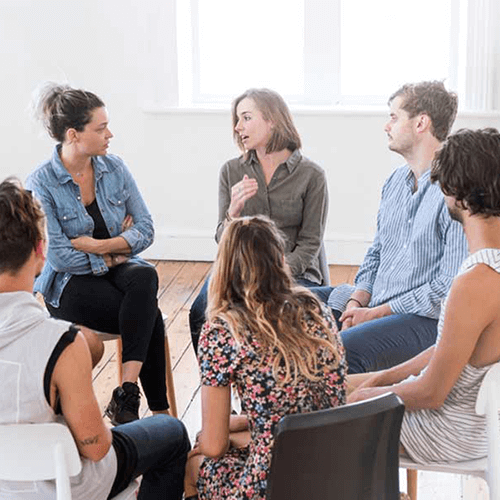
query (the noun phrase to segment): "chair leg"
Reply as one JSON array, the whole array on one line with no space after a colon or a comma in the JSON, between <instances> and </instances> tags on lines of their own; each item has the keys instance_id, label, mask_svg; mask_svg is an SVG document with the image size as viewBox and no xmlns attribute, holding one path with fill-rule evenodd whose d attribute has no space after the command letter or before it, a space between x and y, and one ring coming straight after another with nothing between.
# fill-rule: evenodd
<instances>
[{"instance_id":1,"label":"chair leg","mask_svg":"<svg viewBox=\"0 0 500 500\"><path fill-rule=\"evenodd\" d=\"M177 419L177 409L173 376L171 361L168 338L165 334L165 350L166 372L166 378L167 394L170 406L169 410L169 414Z\"/></svg>"},{"instance_id":2,"label":"chair leg","mask_svg":"<svg viewBox=\"0 0 500 500\"><path fill-rule=\"evenodd\" d=\"M407 469L407 492L410 497L411 500L417 500L417 479L418 471L415 469Z\"/></svg>"},{"instance_id":3,"label":"chair leg","mask_svg":"<svg viewBox=\"0 0 500 500\"><path fill-rule=\"evenodd\" d=\"M123 371L122 366L122 340L120 336L117 340L116 349L117 366L118 376L118 385L121 385Z\"/></svg>"},{"instance_id":4,"label":"chair leg","mask_svg":"<svg viewBox=\"0 0 500 500\"><path fill-rule=\"evenodd\" d=\"M168 338L165 330L165 351L166 371L165 375L166 377L167 395L170 405L169 414L177 419L177 409L173 376ZM119 385L121 385L122 375L122 339L118 337L117 342L116 351Z\"/></svg>"}]
</instances>

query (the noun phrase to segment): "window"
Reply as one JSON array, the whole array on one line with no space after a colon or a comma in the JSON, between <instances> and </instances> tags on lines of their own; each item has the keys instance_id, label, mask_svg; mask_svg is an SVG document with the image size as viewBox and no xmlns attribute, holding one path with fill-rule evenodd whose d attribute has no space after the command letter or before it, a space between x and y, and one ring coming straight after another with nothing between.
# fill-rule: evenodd
<instances>
[{"instance_id":1,"label":"window","mask_svg":"<svg viewBox=\"0 0 500 500\"><path fill-rule=\"evenodd\" d=\"M458 91L461 103L472 109L494 109L497 104L494 88L495 74L494 54L500 40L496 0L384 0L378 3L371 0L253 0L249 3L238 0L177 0L179 64L179 96L181 105L228 103L239 93L250 87L270 87L281 93L289 103L320 106L385 104L389 95L403 83L431 79L445 80L447 86Z\"/></svg>"}]
</instances>

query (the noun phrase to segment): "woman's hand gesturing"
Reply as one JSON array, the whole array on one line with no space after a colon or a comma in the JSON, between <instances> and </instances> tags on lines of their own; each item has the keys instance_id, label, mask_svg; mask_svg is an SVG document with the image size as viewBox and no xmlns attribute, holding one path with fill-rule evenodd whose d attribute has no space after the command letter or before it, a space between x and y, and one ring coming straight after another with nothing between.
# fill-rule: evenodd
<instances>
[{"instance_id":1,"label":"woman's hand gesturing","mask_svg":"<svg viewBox=\"0 0 500 500\"><path fill-rule=\"evenodd\" d=\"M231 202L227 212L231 218L238 217L243 209L245 202L256 194L258 190L258 184L256 179L250 178L246 175L244 175L243 179L231 187Z\"/></svg>"}]
</instances>

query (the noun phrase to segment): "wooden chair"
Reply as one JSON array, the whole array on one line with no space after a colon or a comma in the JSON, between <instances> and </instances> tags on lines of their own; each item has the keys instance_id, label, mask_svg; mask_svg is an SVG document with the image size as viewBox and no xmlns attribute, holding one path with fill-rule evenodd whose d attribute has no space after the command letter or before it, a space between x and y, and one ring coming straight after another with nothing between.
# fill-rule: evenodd
<instances>
[{"instance_id":1,"label":"wooden chair","mask_svg":"<svg viewBox=\"0 0 500 500\"><path fill-rule=\"evenodd\" d=\"M399 500L399 478L398 457L400 429L405 407L400 399L391 392L379 397L341 407L309 413L286 415L277 425L267 489L267 500L304 500L319 499L342 500L350 499L363 500Z\"/></svg>"},{"instance_id":2,"label":"wooden chair","mask_svg":"<svg viewBox=\"0 0 500 500\"><path fill-rule=\"evenodd\" d=\"M488 454L485 458L463 462L424 465L418 464L407 458L400 458L400 466L416 472L408 475L408 492L412 500L416 500L417 482L416 470L423 470L476 476L485 479L489 488L490 500L500 500L500 433L499 426L500 396L500 361L489 369L484 378L479 391L476 403L476 414L486 416L486 428L488 443Z\"/></svg>"},{"instance_id":3,"label":"wooden chair","mask_svg":"<svg viewBox=\"0 0 500 500\"><path fill-rule=\"evenodd\" d=\"M16 424L0 425L0 480L11 481L35 481L56 480L56 500L71 500L70 478L80 473L82 466L80 456L74 440L68 428L64 425L57 423L42 423L40 424ZM139 485L138 481L134 480L124 491L115 496L112 500L128 500L134 498Z\"/></svg>"},{"instance_id":4,"label":"wooden chair","mask_svg":"<svg viewBox=\"0 0 500 500\"><path fill-rule=\"evenodd\" d=\"M166 371L165 376L166 378L167 394L170 407L169 410L170 415L177 418L178 417L172 368L167 331L167 315L163 313L163 319L165 327L165 351ZM122 351L121 336L118 334L102 332L94 330L99 337L104 341L111 340L117 340L118 379L121 380L122 374L122 370L121 355Z\"/></svg>"}]
</instances>

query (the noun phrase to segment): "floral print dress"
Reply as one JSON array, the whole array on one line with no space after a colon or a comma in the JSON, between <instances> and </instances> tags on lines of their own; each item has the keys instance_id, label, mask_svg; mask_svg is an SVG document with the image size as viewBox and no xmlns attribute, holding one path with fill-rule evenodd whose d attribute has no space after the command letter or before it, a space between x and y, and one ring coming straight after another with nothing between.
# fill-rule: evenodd
<instances>
[{"instance_id":1,"label":"floral print dress","mask_svg":"<svg viewBox=\"0 0 500 500\"><path fill-rule=\"evenodd\" d=\"M218 499L233 500L239 499L265 500L267 477L270 466L274 427L284 415L309 412L334 407L345 403L345 375L347 371L345 354L331 313L323 312L328 325L335 334L336 346L341 358L337 364L331 351L323 347L319 347L317 373L321 378L316 382L300 376L296 384L278 385L268 364L261 364L261 357L257 354L259 346L249 330L243 344L238 344L230 333L227 323L221 320L205 324L200 339L198 354L200 365L202 384L212 386L226 386L233 383L236 387L241 401L242 413L248 416L251 441L247 447L237 449L231 447L225 455L217 459L205 458L202 464L198 481L199 499ZM307 320L307 329L319 336L325 336L314 321Z\"/></svg>"}]
</instances>

